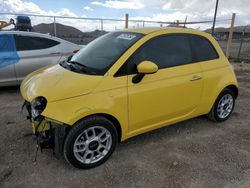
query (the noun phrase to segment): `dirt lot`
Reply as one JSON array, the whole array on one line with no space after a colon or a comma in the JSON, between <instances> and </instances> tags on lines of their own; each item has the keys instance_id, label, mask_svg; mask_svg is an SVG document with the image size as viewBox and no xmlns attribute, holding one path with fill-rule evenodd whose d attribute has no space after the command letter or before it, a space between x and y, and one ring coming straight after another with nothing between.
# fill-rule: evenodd
<instances>
[{"instance_id":1,"label":"dirt lot","mask_svg":"<svg viewBox=\"0 0 250 188\"><path fill-rule=\"evenodd\" d=\"M79 170L70 166L62 159L58 160L53 157L51 151L49 150L38 153L37 164L32 162L35 155L35 144L31 138L31 131L30 124L20 112L22 101L19 93L18 88L1 88L0 97L0 187L214 187L250 187L250 77L250 66L245 65L236 65L236 71L238 79L240 83L240 94L238 98L235 110L230 119L223 123L218 124L210 121L203 117L200 117L180 123L145 134L138 136L118 145L117 149L109 160L103 165L91 170Z\"/></svg>"}]
</instances>

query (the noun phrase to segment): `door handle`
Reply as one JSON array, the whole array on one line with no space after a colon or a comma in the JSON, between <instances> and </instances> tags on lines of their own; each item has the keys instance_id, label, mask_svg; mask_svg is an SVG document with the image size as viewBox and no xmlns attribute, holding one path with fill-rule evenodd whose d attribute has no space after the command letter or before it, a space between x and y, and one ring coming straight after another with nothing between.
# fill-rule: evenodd
<instances>
[{"instance_id":1,"label":"door handle","mask_svg":"<svg viewBox=\"0 0 250 188\"><path fill-rule=\"evenodd\" d=\"M50 53L50 55L59 55L61 53L59 52L54 52Z\"/></svg>"},{"instance_id":2,"label":"door handle","mask_svg":"<svg viewBox=\"0 0 250 188\"><path fill-rule=\"evenodd\" d=\"M191 81L195 81L203 79L202 78L202 76L200 76L194 75L190 80Z\"/></svg>"}]
</instances>

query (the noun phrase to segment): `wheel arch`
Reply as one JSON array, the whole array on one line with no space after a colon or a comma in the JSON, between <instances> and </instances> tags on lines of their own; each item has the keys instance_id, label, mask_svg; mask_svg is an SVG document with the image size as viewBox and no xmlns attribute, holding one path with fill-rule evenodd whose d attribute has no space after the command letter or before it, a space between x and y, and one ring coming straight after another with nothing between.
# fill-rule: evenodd
<instances>
[{"instance_id":1,"label":"wheel arch","mask_svg":"<svg viewBox=\"0 0 250 188\"><path fill-rule=\"evenodd\" d=\"M222 99L218 97L220 97L223 92L228 91L232 92L234 94L234 98L236 99L238 95L238 87L236 85L232 84L230 85L229 85L223 88L219 93L214 102L212 107L207 115L208 119L209 119L216 122L220 122L225 121L229 117L233 110L234 106L233 104L232 109L226 117L219 117L217 110L219 102L219 98L220 100ZM226 119L223 119L224 118Z\"/></svg>"},{"instance_id":2,"label":"wheel arch","mask_svg":"<svg viewBox=\"0 0 250 188\"><path fill-rule=\"evenodd\" d=\"M101 116L107 119L113 123L115 127L115 128L117 131L118 137L118 141L121 142L122 138L122 130L121 125L117 118L116 118L112 115L105 113L94 113L96 114L91 114L84 117L80 119L73 124L73 126L78 122L84 119L95 116Z\"/></svg>"},{"instance_id":3,"label":"wheel arch","mask_svg":"<svg viewBox=\"0 0 250 188\"><path fill-rule=\"evenodd\" d=\"M217 99L221 92L225 89L230 89L235 95L235 100L238 96L238 87L234 84L230 84L228 85L224 85L226 86L222 87L222 89L218 91L218 89L216 93L216 94L213 99L208 112L210 112L212 109Z\"/></svg>"},{"instance_id":4,"label":"wheel arch","mask_svg":"<svg viewBox=\"0 0 250 188\"><path fill-rule=\"evenodd\" d=\"M238 88L236 85L230 84L232 85L229 85L223 89L223 90L227 88L228 89L229 89L235 94L235 98L239 97L238 96L238 91L239 93Z\"/></svg>"}]
</instances>

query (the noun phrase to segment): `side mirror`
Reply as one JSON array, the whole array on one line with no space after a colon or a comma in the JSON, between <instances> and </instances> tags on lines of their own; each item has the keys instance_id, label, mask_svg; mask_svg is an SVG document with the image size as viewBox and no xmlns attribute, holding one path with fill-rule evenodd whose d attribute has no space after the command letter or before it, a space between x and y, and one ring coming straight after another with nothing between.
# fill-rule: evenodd
<instances>
[{"instance_id":1,"label":"side mirror","mask_svg":"<svg viewBox=\"0 0 250 188\"><path fill-rule=\"evenodd\" d=\"M135 75L132 80L133 83L136 84L140 82L142 80L146 73L147 74L153 74L157 72L158 70L158 66L154 63L150 61L145 61L141 62L138 66L137 64L137 70L139 74Z\"/></svg>"},{"instance_id":2,"label":"side mirror","mask_svg":"<svg viewBox=\"0 0 250 188\"><path fill-rule=\"evenodd\" d=\"M154 63L150 61L144 61L142 62L138 65L137 66L138 73L143 74L152 74L157 72L158 70L158 66Z\"/></svg>"}]
</instances>

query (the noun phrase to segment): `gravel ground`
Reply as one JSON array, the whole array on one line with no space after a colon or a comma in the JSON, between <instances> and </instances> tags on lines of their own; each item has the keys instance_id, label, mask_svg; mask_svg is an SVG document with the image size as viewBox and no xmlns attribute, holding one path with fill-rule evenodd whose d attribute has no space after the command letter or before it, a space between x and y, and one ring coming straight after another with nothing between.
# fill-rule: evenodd
<instances>
[{"instance_id":1,"label":"gravel ground","mask_svg":"<svg viewBox=\"0 0 250 188\"><path fill-rule=\"evenodd\" d=\"M112 156L106 163L96 168L88 170L79 170L72 167L65 162L63 158L58 160L53 157L51 150L45 150L37 155L37 163L33 162L35 154L35 144L31 138L31 129L30 124L23 116L20 111L22 100L19 93L18 88L0 88L0 175L0 187L127 187L220 187L250 187L250 74L250 64L234 65L240 85L240 92L234 112L229 120L220 124L212 122L203 117L196 118L138 136L119 144Z\"/></svg>"}]
</instances>

